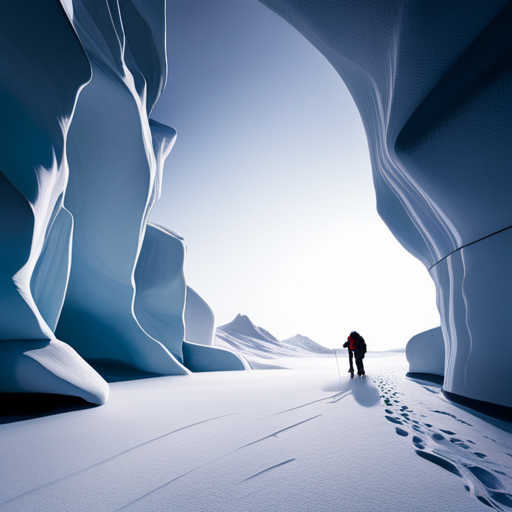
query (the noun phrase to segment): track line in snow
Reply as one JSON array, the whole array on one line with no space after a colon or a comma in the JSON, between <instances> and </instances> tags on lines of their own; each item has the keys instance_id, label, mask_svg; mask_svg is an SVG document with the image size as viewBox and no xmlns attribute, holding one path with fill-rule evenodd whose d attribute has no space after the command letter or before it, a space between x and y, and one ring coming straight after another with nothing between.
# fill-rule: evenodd
<instances>
[{"instance_id":1,"label":"track line in snow","mask_svg":"<svg viewBox=\"0 0 512 512\"><path fill-rule=\"evenodd\" d=\"M304 423L305 423L323 415L321 414L317 415L285 428L258 440L247 444L213 459L193 468L190 470L176 477L153 489L120 508L117 510L123 510L147 497L195 471L226 457L227 457L247 447L269 438L277 436L277 434L284 432ZM264 472L273 468L268 468L262 472ZM291 459L289 462L296 459ZM276 466L282 465L282 463Z\"/></svg>"},{"instance_id":2,"label":"track line in snow","mask_svg":"<svg viewBox=\"0 0 512 512\"><path fill-rule=\"evenodd\" d=\"M296 410L316 403L323 402L327 401L332 399L332 401L327 403L334 403L339 400L335 400L341 395L345 395L338 399L343 398L348 395L351 391L339 393L326 397L292 408L278 412L262 418L260 419L265 419L288 412Z\"/></svg>"},{"instance_id":3,"label":"track line in snow","mask_svg":"<svg viewBox=\"0 0 512 512\"><path fill-rule=\"evenodd\" d=\"M272 437L276 437L278 433L279 434L286 431L296 427L307 422L319 417L323 415L322 414L318 414L320 415L317 415L297 423L289 426L257 440L247 444L241 447L234 451L238 451L242 449L260 442Z\"/></svg>"},{"instance_id":4,"label":"track line in snow","mask_svg":"<svg viewBox=\"0 0 512 512\"><path fill-rule=\"evenodd\" d=\"M297 459L293 458L275 465L265 469L241 481L238 483L242 483L257 477L267 472L292 462L296 460Z\"/></svg>"},{"instance_id":5,"label":"track line in snow","mask_svg":"<svg viewBox=\"0 0 512 512\"><path fill-rule=\"evenodd\" d=\"M47 483L4 501L0 502L0 506L4 505L31 494L65 481L78 475L99 467L112 461L128 453L154 442L178 432L198 425L226 417L235 415L238 413L230 413L232 414L223 415L208 419L184 426L154 438L132 447L108 458L55 480Z\"/></svg>"}]
</instances>

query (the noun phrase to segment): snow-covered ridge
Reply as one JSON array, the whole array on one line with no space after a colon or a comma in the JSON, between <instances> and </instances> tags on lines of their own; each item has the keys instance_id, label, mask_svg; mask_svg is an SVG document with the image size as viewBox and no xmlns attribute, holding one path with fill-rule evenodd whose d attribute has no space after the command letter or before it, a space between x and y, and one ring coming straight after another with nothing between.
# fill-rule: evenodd
<instances>
[{"instance_id":1,"label":"snow-covered ridge","mask_svg":"<svg viewBox=\"0 0 512 512\"><path fill-rule=\"evenodd\" d=\"M276 358L301 357L313 357L323 355L333 355L332 350L318 344L309 338L299 334L285 340L280 341L265 329L257 326L245 315L238 314L233 321L216 329L215 346L232 349L242 356L252 368L268 368L273 366L271 361Z\"/></svg>"},{"instance_id":2,"label":"snow-covered ridge","mask_svg":"<svg viewBox=\"0 0 512 512\"><path fill-rule=\"evenodd\" d=\"M457 395L511 407L512 317L509 310L512 302L512 210L509 203L512 192L512 113L511 108L512 86L510 32L512 5L505 0L472 2L403 0L356 2L346 0L260 0L296 28L318 48L335 68L351 92L363 120L369 144L379 214L402 245L424 263L436 285L446 355L444 389Z\"/></svg>"},{"instance_id":3,"label":"snow-covered ridge","mask_svg":"<svg viewBox=\"0 0 512 512\"><path fill-rule=\"evenodd\" d=\"M185 248L183 239L165 228L147 224L151 209L160 195L164 162L175 142L176 130L148 118L165 85L167 73L165 38L165 0L64 0L60 3L4 1L0 18L0 130L2 137L0 163L0 392L44 392L76 395L95 403L104 403L108 397L108 385L84 360L119 363L157 374L189 374L183 352L185 332L184 313L187 291L183 270ZM189 343L186 358L197 371L217 369L243 369L243 363L231 353ZM203 317L189 314L190 330ZM213 322L207 328L213 338Z\"/></svg>"}]
</instances>

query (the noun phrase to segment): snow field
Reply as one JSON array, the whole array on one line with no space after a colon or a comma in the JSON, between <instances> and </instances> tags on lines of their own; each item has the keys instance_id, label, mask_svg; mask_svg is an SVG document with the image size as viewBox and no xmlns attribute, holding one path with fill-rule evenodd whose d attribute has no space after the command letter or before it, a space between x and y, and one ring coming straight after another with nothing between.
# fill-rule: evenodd
<instances>
[{"instance_id":1,"label":"snow field","mask_svg":"<svg viewBox=\"0 0 512 512\"><path fill-rule=\"evenodd\" d=\"M340 359L341 380L338 375L334 358L311 358L309 369L211 373L155 378L111 383L111 398L105 406L8 423L8 417L0 427L0 511L136 510L223 511L411 511L469 511L490 509L475 496L482 496L497 510L510 510L497 500L506 501L511 482L512 444L509 427L450 404L433 384L405 379L406 363L404 356L365 358L369 378L350 380L346 374L346 359ZM440 466L434 455L455 466L462 478ZM417 457L418 451L431 455Z\"/></svg>"}]
</instances>

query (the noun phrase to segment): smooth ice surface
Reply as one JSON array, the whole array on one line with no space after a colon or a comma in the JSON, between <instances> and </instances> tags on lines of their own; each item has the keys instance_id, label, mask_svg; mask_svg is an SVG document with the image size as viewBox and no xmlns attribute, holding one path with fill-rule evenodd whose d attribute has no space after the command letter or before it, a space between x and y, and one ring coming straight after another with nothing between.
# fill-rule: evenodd
<instances>
[{"instance_id":1,"label":"smooth ice surface","mask_svg":"<svg viewBox=\"0 0 512 512\"><path fill-rule=\"evenodd\" d=\"M190 342L203 345L212 346L214 342L215 326L215 317L213 312L206 302L190 287L187 287L185 310L184 316L185 320L185 339Z\"/></svg>"},{"instance_id":2,"label":"smooth ice surface","mask_svg":"<svg viewBox=\"0 0 512 512\"><path fill-rule=\"evenodd\" d=\"M149 224L146 230L143 244L135 272L136 293L134 304L134 314L144 331L154 338L158 340L171 352L178 361L183 362L182 346L185 330L183 316L186 288L183 266L185 255L185 246L182 239L163 227Z\"/></svg>"},{"instance_id":3,"label":"smooth ice surface","mask_svg":"<svg viewBox=\"0 0 512 512\"><path fill-rule=\"evenodd\" d=\"M229 371L243 370L250 369L250 366L237 354L226 348L216 347L184 341L183 346L184 363L187 368L194 372Z\"/></svg>"},{"instance_id":4,"label":"smooth ice surface","mask_svg":"<svg viewBox=\"0 0 512 512\"><path fill-rule=\"evenodd\" d=\"M381 2L377 0L366 2L319 0L260 0L295 27L318 48L331 63L349 88L363 120L369 144L379 214L399 241L428 268L436 284L443 332L448 347L445 386L448 391L468 397L512 407L511 373L503 370L511 361L512 316L505 311L503 304L510 304L511 275L510 264L512 213L510 202L512 191L512 102L512 81L510 24L512 19L512 5L505 0L461 2L437 0L427 4L419 0ZM479 312L488 311L488 297L499 306L488 315ZM497 370L491 362L492 355L503 365Z\"/></svg>"},{"instance_id":5,"label":"smooth ice surface","mask_svg":"<svg viewBox=\"0 0 512 512\"><path fill-rule=\"evenodd\" d=\"M495 510L509 510L512 487L512 440L510 425L474 414L447 401L435 384L405 378L406 363L404 356L367 359L368 379L339 378L334 357L309 359L312 369L206 373L181 377L173 376L112 383L110 401L102 408L90 408L38 418L1 418L0 431L0 507L1 511L138 510L220 511L368 511L469 512L490 510L479 498L493 504Z\"/></svg>"},{"instance_id":6,"label":"smooth ice surface","mask_svg":"<svg viewBox=\"0 0 512 512\"><path fill-rule=\"evenodd\" d=\"M445 348L443 334L441 328L438 327L418 334L409 340L406 347L406 355L409 366L409 372L418 373L424 373L444 376L445 360Z\"/></svg>"}]
</instances>

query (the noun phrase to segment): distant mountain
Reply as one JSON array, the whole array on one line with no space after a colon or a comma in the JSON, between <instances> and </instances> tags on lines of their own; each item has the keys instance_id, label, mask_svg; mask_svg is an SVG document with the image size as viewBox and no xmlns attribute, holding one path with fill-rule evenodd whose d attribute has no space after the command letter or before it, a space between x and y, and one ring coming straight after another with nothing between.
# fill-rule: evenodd
<instances>
[{"instance_id":1,"label":"distant mountain","mask_svg":"<svg viewBox=\"0 0 512 512\"><path fill-rule=\"evenodd\" d=\"M221 332L237 336L242 336L251 338L272 344L279 344L279 341L271 334L266 330L253 324L249 318L245 315L238 314L233 321L218 328Z\"/></svg>"},{"instance_id":2,"label":"distant mountain","mask_svg":"<svg viewBox=\"0 0 512 512\"><path fill-rule=\"evenodd\" d=\"M304 350L315 353L322 354L332 354L332 350L317 343L309 338L309 337L298 334L292 337L281 341L281 344L295 348Z\"/></svg>"},{"instance_id":3,"label":"distant mountain","mask_svg":"<svg viewBox=\"0 0 512 512\"><path fill-rule=\"evenodd\" d=\"M276 368L268 360L283 357L313 357L330 354L332 351L318 344L306 336L299 335L280 341L266 330L253 324L247 316L238 314L233 321L217 328L215 342L215 346L223 347L235 350L247 360L252 368Z\"/></svg>"}]
</instances>

